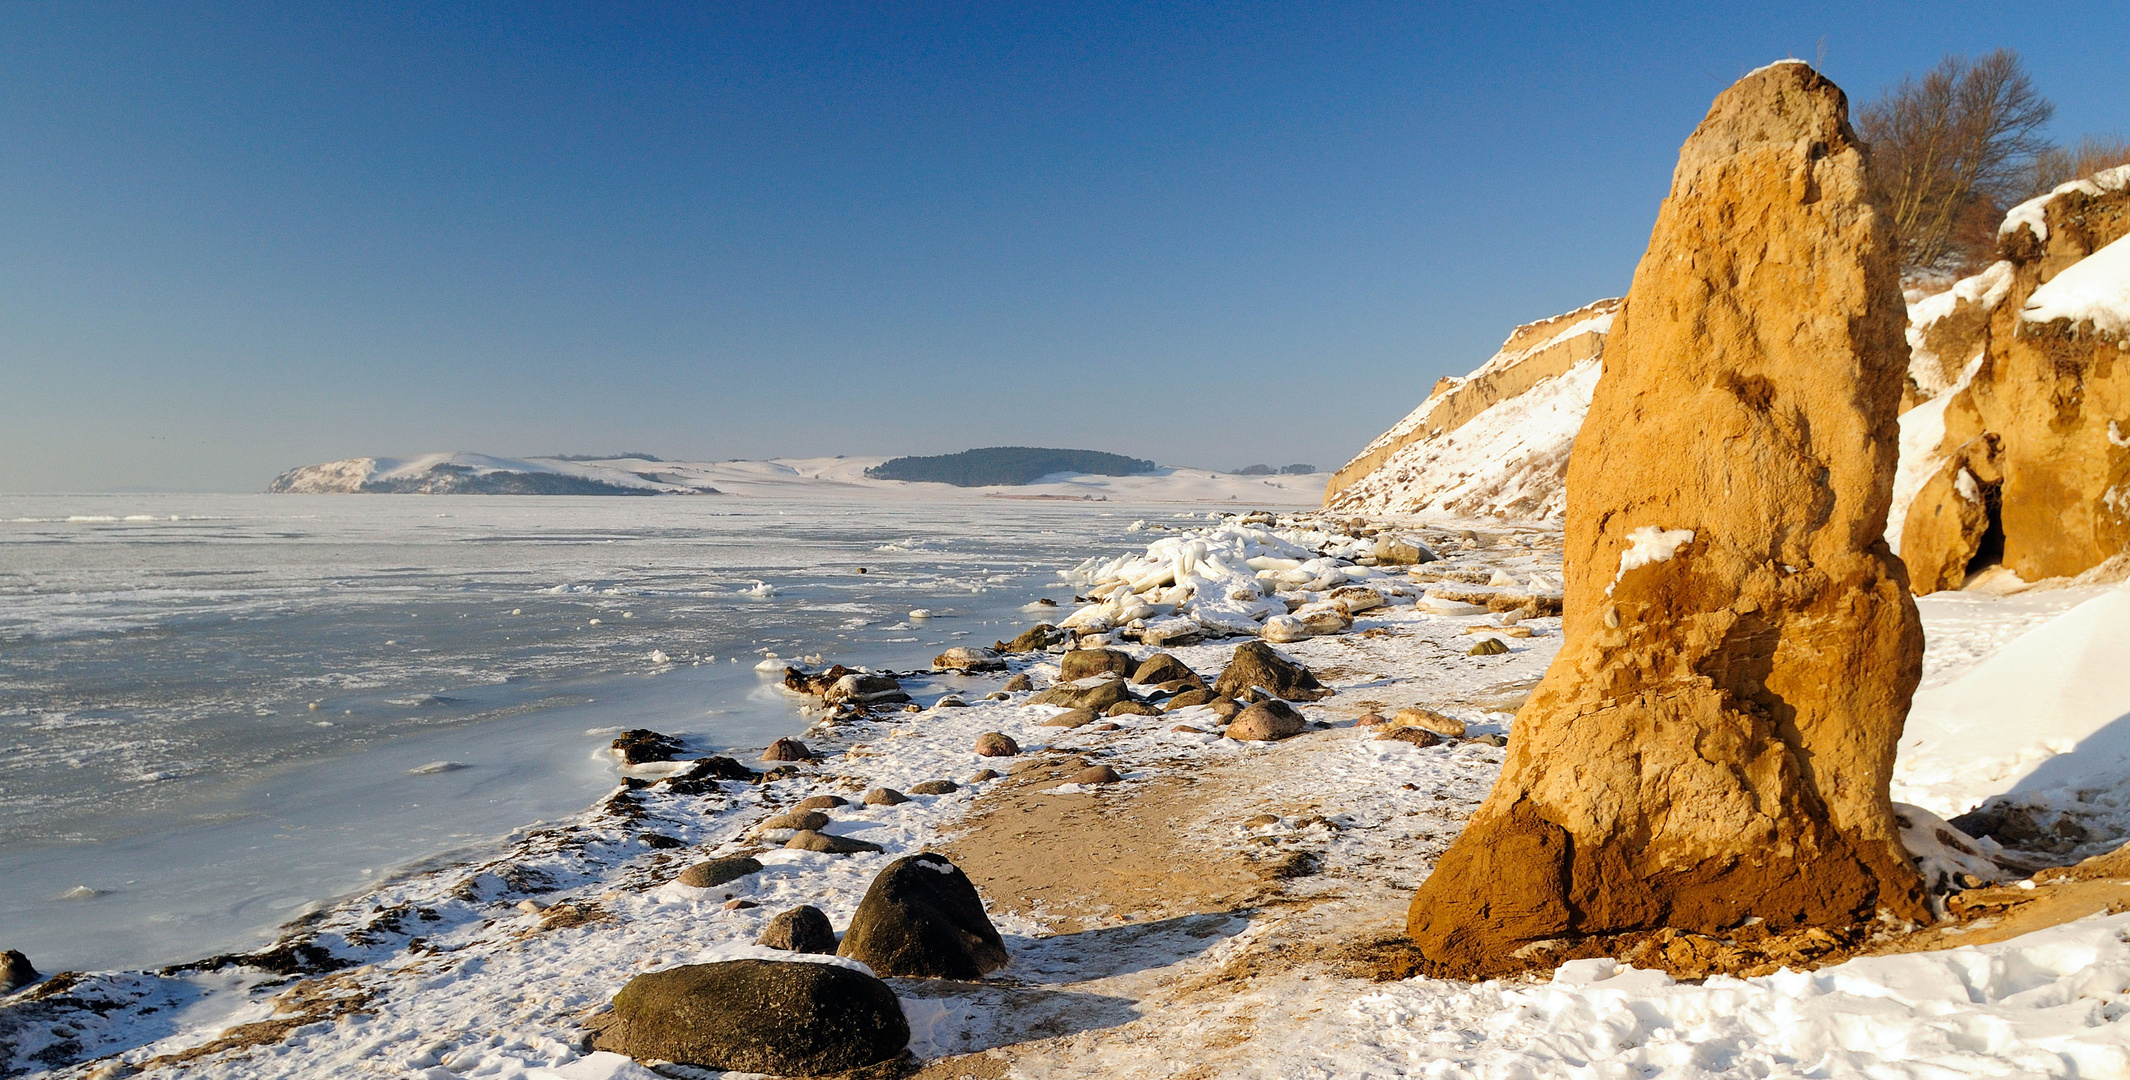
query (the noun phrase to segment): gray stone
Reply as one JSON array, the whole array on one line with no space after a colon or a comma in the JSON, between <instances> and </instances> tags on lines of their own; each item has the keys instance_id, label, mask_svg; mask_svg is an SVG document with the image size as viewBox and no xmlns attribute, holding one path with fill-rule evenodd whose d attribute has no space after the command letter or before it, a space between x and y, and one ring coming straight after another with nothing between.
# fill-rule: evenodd
<instances>
[{"instance_id":1,"label":"gray stone","mask_svg":"<svg viewBox=\"0 0 2130 1080\"><path fill-rule=\"evenodd\" d=\"M864 804L870 806L889 806L898 805L909 801L909 797L894 789L881 787L869 790L864 797Z\"/></svg>"},{"instance_id":2,"label":"gray stone","mask_svg":"<svg viewBox=\"0 0 2130 1080\"><path fill-rule=\"evenodd\" d=\"M952 793L958 790L958 785L950 780L932 780L918 783L912 786L908 791L913 795L940 795Z\"/></svg>"}]
</instances>

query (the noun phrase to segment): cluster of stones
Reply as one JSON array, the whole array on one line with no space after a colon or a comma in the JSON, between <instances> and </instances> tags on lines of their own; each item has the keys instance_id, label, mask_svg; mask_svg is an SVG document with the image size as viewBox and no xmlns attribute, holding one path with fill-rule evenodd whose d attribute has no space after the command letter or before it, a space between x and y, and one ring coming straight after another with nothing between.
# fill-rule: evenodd
<instances>
[{"instance_id":1,"label":"cluster of stones","mask_svg":"<svg viewBox=\"0 0 2130 1080\"><path fill-rule=\"evenodd\" d=\"M660 1060L703 1069L799 1076L831 1075L906 1060L910 1031L895 992L881 977L977 979L1008 964L1009 956L972 882L944 856L925 852L893 861L874 879L839 941L825 913L808 904L780 913L767 924L758 944L799 954L836 955L861 962L875 974L827 963L752 959L673 967L635 977L616 994L611 1009L594 1024L594 1047L645 1060ZM679 883L707 889L760 871L761 864L749 858L725 858L689 867Z\"/></svg>"}]
</instances>

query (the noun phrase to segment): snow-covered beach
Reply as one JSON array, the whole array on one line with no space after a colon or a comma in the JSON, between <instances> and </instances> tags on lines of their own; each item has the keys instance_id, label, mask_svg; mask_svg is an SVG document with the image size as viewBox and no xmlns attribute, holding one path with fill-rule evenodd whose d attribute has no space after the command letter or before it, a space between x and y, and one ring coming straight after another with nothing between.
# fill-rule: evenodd
<instances>
[{"instance_id":1,"label":"snow-covered beach","mask_svg":"<svg viewBox=\"0 0 2130 1080\"><path fill-rule=\"evenodd\" d=\"M1843 960L1814 970L1689 982L1592 959L1530 980L1472 985L1419 978L1385 982L1373 942L1394 936L1413 889L1497 776L1514 709L1558 648L1558 619L1536 612L1509 622L1488 606L1539 611L1559 580L1558 530L1442 521L1393 528L1446 557L1421 566L1357 566L1379 541L1318 520L1209 524L1202 516L1135 519L1139 533L1053 567L1063 588L1125 575L1148 587L1106 602L1151 629L1191 610L1133 612L1128 601L1179 581L1251 576L1310 610L1339 588L1379 595L1346 625L1281 645L1337 693L1301 707L1313 730L1272 744L1222 739L1205 707L1049 728L1061 710L1001 689L1017 673L1045 687L1059 676L1057 653L1017 654L1007 672L904 674L912 703L810 728L801 736L819 756L766 781L673 782L677 767L657 762L616 777L593 808L518 835L496 857L409 874L317 912L251 965L60 977L23 992L0 1015L1 1071L112 1075L150 1062L208 1076L351 1075L649 1077L643 1066L588 1050L585 1026L627 979L646 970L736 956L796 957L753 944L769 916L812 903L843 927L872 877L893 858L932 849L970 873L1008 944L1012 965L977 983L895 979L927 1075L1366 1076L1865 1076L2122 1075L2130 1061L2116 1018L2130 1002L2130 917L2104 914L1999 942L1986 918L1954 928L1978 945ZM1930 688L1964 687L1955 704L1991 684L1993 656L2058 655L2118 636L2119 588L2078 585L1998 597L1968 593L1924 598L1928 674L1917 722L1957 732L1966 751L1935 746L1898 774L1950 810L2048 780L2115 718L2084 653L2022 680L2055 680L2055 722L2045 729L1963 722L1957 708L1931 713ZM826 831L881 845L882 852L841 855L790 849L755 827L769 815L823 794L844 798ZM1422 705L1463 725L1461 738L1384 740L1357 718ZM2113 758L2076 771L2094 845L2125 835L2105 773ZM1179 638L1164 648L1118 641L1136 660L1165 650L1211 682L1242 639ZM708 890L677 884L678 871L709 856L752 852L763 871ZM931 779L956 788L891 806L861 803L870 788L908 789ZM985 759L971 749L989 731L1013 737L1021 753ZM1942 767L1955 751L2004 765L1948 777ZM1073 780L1093 764L1122 774L1115 785ZM691 736L685 759L737 744ZM787 713L811 705L774 689Z\"/></svg>"}]
</instances>

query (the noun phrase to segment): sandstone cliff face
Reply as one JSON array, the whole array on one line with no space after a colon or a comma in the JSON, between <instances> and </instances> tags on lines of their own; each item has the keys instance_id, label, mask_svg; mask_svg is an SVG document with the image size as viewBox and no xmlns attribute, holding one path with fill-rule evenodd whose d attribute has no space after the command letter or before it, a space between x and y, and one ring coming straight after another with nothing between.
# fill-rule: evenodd
<instances>
[{"instance_id":1,"label":"sandstone cliff face","mask_svg":"<svg viewBox=\"0 0 2130 1080\"><path fill-rule=\"evenodd\" d=\"M1890 224L1873 203L1842 92L1802 63L1782 63L1751 74L1724 92L1688 141L1603 361L1604 368L1568 474L1565 646L1521 714L1501 781L1413 900L1407 930L1436 973L1471 978L1517 969L1525 943L1668 927L1709 934L1759 917L1767 929L1853 925L1886 908L1903 917L1927 917L1919 879L1900 848L1886 789L1903 718L1920 672L1921 630L1899 566L1881 539L1895 465L1896 417L1908 355Z\"/></svg>"},{"instance_id":2,"label":"sandstone cliff face","mask_svg":"<svg viewBox=\"0 0 2130 1080\"><path fill-rule=\"evenodd\" d=\"M1958 587L1975 571L2001 564L2028 581L2080 574L2130 549L2130 294L2130 165L2074 182L2013 209L2000 232L2001 262L1918 305L1909 396L1917 405L1902 418L1904 449L1899 500L1889 527L1919 593Z\"/></svg>"},{"instance_id":3,"label":"sandstone cliff face","mask_svg":"<svg viewBox=\"0 0 2130 1080\"><path fill-rule=\"evenodd\" d=\"M1604 343L1620 303L1616 297L1516 329L1487 363L1467 377L1440 380L1424 403L1339 470L1326 488L1325 507L1356 512L1440 512L1472 517L1558 518L1565 508L1564 484L1570 450L1596 382Z\"/></svg>"}]
</instances>

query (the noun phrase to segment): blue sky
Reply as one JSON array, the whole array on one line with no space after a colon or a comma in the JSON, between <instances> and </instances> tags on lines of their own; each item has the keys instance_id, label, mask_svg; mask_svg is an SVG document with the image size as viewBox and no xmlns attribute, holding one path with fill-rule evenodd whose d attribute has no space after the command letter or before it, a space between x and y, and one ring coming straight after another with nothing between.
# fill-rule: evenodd
<instances>
[{"instance_id":1,"label":"blue sky","mask_svg":"<svg viewBox=\"0 0 2130 1080\"><path fill-rule=\"evenodd\" d=\"M17 4L0 5L0 491L257 490L284 467L342 457L466 449L509 455L639 449L674 458L937 452L1001 443L1090 447L1202 467L1301 461L1333 467L1420 401L1431 382L1482 362L1512 326L1625 290L1683 139L1724 84L1788 54L1815 60L1859 102L1944 55L2013 46L2059 111L2053 135L2130 131L2130 6L2107 4L1461 4L1061 5Z\"/></svg>"}]
</instances>

